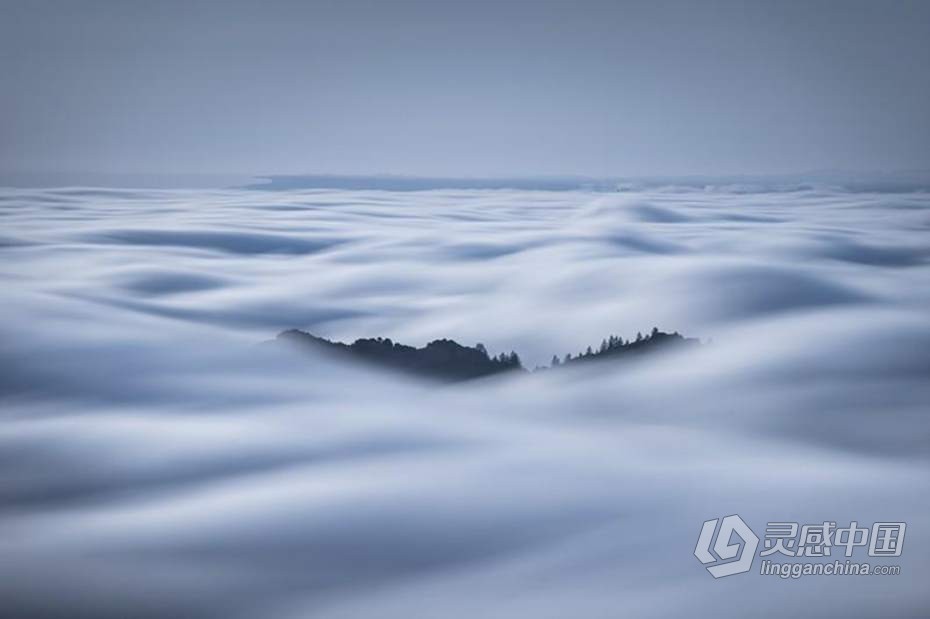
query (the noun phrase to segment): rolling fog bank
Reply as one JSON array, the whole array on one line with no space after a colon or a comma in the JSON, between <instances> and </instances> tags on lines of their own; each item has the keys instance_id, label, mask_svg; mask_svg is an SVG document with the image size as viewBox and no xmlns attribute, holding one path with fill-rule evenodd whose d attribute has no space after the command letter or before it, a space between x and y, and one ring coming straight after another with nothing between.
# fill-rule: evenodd
<instances>
[{"instance_id":1,"label":"rolling fog bank","mask_svg":"<svg viewBox=\"0 0 930 619\"><path fill-rule=\"evenodd\" d=\"M930 610L925 578L930 564L930 381L930 198L926 193L851 191L813 187L776 191L656 186L617 193L510 190L253 190L5 189L0 192L0 275L4 289L0 318L0 596L11 615L39 617L567 617L923 616ZM692 555L703 520L737 513L759 534L769 521L908 522L899 576L783 579L751 573L715 581ZM481 341L491 355L518 350L525 366L547 365L553 353L582 350L612 333L628 339L655 326L710 342L627 364L578 364L553 372L494 376L442 386L330 357L258 345L285 329L298 328L335 341L385 336L417 347L446 336L471 347Z\"/></svg>"}]
</instances>

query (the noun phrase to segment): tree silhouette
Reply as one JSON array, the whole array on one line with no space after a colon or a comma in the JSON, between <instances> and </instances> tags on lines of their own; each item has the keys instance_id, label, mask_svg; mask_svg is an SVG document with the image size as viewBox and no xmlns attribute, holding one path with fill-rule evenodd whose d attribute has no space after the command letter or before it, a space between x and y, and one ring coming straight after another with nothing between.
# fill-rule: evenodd
<instances>
[{"instance_id":1,"label":"tree silhouette","mask_svg":"<svg viewBox=\"0 0 930 619\"><path fill-rule=\"evenodd\" d=\"M590 361L611 358L618 358L632 354L649 352L664 347L685 344L697 344L698 340L691 338L685 338L676 332L666 334L655 327L645 337L641 332L637 333L635 340L625 340L621 337L613 335L603 340L597 352L593 352L590 346L582 353L575 357L570 354L566 355L561 365L583 361ZM557 367L554 361L551 367Z\"/></svg>"},{"instance_id":2,"label":"tree silhouette","mask_svg":"<svg viewBox=\"0 0 930 619\"><path fill-rule=\"evenodd\" d=\"M480 343L471 348L448 339L435 340L420 348L395 343L389 338L358 339L351 344L335 342L298 330L289 330L279 334L277 340L291 342L329 352L351 356L363 361L403 371L445 380L464 380L509 371L525 371L519 356L514 350L491 357L485 346ZM635 356L661 348L699 343L697 339L683 337L678 332L664 333L655 326L645 338L639 331L634 341L626 341L621 337L612 335L602 341L596 353L589 345L584 352L573 357L571 353L566 354L560 363L558 355L553 355L550 367L555 368L577 363Z\"/></svg>"},{"instance_id":3,"label":"tree silhouette","mask_svg":"<svg viewBox=\"0 0 930 619\"><path fill-rule=\"evenodd\" d=\"M490 358L485 347L479 344L472 348L447 339L435 340L420 348L397 344L386 338L359 339L351 344L330 341L299 330L290 330L279 334L277 339L328 352L350 356L366 362L398 370L445 380L462 380L515 370L523 370L519 357L515 352L501 353L496 358Z\"/></svg>"}]
</instances>

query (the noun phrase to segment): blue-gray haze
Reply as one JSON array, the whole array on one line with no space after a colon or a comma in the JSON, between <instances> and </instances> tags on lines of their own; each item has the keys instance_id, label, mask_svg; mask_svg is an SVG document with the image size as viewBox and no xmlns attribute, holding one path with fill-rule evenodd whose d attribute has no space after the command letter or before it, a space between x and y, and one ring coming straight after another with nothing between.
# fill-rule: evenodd
<instances>
[{"instance_id":1,"label":"blue-gray haze","mask_svg":"<svg viewBox=\"0 0 930 619\"><path fill-rule=\"evenodd\" d=\"M930 3L918 1L709 2L539 1L488 0L193 2L3 0L0 5L0 173L80 182L82 174L201 174L316 173L475 176L578 174L593 176L772 173L826 169L891 170L930 168Z\"/></svg>"},{"instance_id":2,"label":"blue-gray haze","mask_svg":"<svg viewBox=\"0 0 930 619\"><path fill-rule=\"evenodd\" d=\"M930 243L928 51L930 3L916 2L215 2L0 2L0 616L37 618L612 619L619 617L925 617L930 615ZM316 354L259 345L294 326L336 340L379 335L417 346L444 336L497 353L516 349L530 368L614 334L631 339L655 326L704 339L704 345L628 364L593 364L442 387ZM854 559L903 568L899 576L819 576L789 581L752 572L715 581L693 554L703 521L736 512L761 536L767 522L908 522L902 556L874 561L860 547Z\"/></svg>"}]
</instances>

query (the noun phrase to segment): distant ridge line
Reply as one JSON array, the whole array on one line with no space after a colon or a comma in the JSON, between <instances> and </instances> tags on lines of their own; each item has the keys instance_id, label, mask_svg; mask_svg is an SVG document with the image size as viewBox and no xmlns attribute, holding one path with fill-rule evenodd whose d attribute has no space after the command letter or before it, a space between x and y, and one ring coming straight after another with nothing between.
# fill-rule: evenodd
<instances>
[{"instance_id":1,"label":"distant ridge line","mask_svg":"<svg viewBox=\"0 0 930 619\"><path fill-rule=\"evenodd\" d=\"M421 376L449 381L467 380L513 371L526 372L518 354L513 352L490 356L482 343L473 347L465 346L451 339L434 340L419 348L394 342L389 338L361 338L350 344L329 340L295 328L280 333L273 342L286 342ZM537 366L534 371L552 370L569 364L635 357L645 353L676 346L699 345L699 339L682 337L678 332L666 333L654 328L647 335L637 334L635 339L626 340L614 335L604 339L596 350L590 347L574 356L569 353L562 358L554 355L549 366Z\"/></svg>"}]
</instances>

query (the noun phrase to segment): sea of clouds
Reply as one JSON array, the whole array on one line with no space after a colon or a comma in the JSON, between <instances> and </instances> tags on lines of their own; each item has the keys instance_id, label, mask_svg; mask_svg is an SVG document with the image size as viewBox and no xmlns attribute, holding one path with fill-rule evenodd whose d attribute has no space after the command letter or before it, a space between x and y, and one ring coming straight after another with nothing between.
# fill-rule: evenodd
<instances>
[{"instance_id":1,"label":"sea of clouds","mask_svg":"<svg viewBox=\"0 0 930 619\"><path fill-rule=\"evenodd\" d=\"M10 617L493 618L739 617L766 616L917 617L930 610L930 194L804 189L777 192L653 187L620 192L501 190L216 190L6 189L0 191L0 603ZM628 338L655 327L701 338L708 345L638 363L581 367L442 387L259 344L292 326L334 339L382 336L417 346L442 336L497 352L517 350L529 368L616 334ZM715 581L692 554L704 520L737 513L761 535L767 521L907 521L900 576L824 576L785 580L752 572Z\"/></svg>"}]
</instances>

